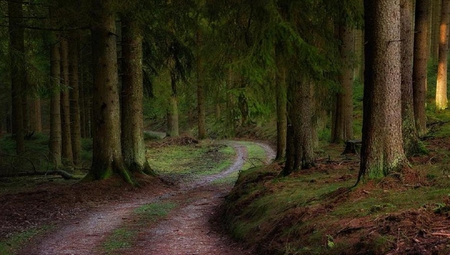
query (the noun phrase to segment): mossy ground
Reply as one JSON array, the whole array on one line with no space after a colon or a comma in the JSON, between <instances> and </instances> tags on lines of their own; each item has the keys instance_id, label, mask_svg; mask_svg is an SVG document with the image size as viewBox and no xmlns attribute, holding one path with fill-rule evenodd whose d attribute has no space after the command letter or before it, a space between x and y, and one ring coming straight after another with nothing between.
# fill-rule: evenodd
<instances>
[{"instance_id":1,"label":"mossy ground","mask_svg":"<svg viewBox=\"0 0 450 255\"><path fill-rule=\"evenodd\" d=\"M354 188L358 172L359 155L340 155L344 148L339 145L331 145L323 148L316 168L297 172L287 177L278 177L283 166L278 164L253 168L241 173L237 182L224 207L224 217L231 233L237 238L243 240L256 248L257 252L263 254L383 254L391 252L398 254L448 254L450 250L450 188L450 170L447 159L450 146L450 139L437 135L424 142L430 154L409 158L413 167L380 180L363 183ZM446 129L450 126L442 125L441 129Z\"/></svg>"}]
</instances>

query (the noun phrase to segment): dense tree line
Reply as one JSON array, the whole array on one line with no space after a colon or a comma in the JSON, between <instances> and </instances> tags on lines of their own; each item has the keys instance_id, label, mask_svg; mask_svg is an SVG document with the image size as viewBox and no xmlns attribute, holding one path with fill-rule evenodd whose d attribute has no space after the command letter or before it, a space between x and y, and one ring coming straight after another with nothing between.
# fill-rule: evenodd
<instances>
[{"instance_id":1,"label":"dense tree line","mask_svg":"<svg viewBox=\"0 0 450 255\"><path fill-rule=\"evenodd\" d=\"M177 137L180 133L180 121L185 120L196 130L198 138L203 139L211 135L210 126L216 126L223 137L234 136L237 128L277 121L277 160L285 160L282 176L315 165L314 149L318 146L319 131L326 124L331 130L329 142L342 143L355 138L353 90L355 80L364 83L364 103L360 178L379 178L408 165L407 157L422 151L419 136L426 134L425 108L427 85L427 62L439 63L436 96L436 110L443 110L447 107L446 88L449 6L449 0L372 0L368 1L352 0L339 1L331 0L272 0L218 1L206 0L126 1L108 0L68 2L57 0L40 0L25 2L2 0L0 18L0 58L1 96L4 102L1 106L1 128L14 136L18 155L25 150L24 139L28 132L49 132L49 148L55 167L66 165L78 166L81 161L81 137L93 137L93 161L87 179L104 179L116 173L132 184L132 173L153 173L145 157L144 134L144 103L151 105L150 114L157 118L164 116L168 135Z\"/></svg>"}]
</instances>

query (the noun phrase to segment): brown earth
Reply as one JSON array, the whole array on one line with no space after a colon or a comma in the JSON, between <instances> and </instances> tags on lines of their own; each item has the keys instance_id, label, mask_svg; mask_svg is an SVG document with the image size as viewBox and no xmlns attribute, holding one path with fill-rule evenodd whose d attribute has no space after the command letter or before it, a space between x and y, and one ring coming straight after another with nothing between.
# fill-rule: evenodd
<instances>
[{"instance_id":1,"label":"brown earth","mask_svg":"<svg viewBox=\"0 0 450 255\"><path fill-rule=\"evenodd\" d=\"M29 241L17 254L104 254L101 244L116 228L133 226L134 218L133 211L143 205L159 201L169 201L178 204L177 208L172 211L162 220L143 228L135 229L138 234L133 243L132 247L119 250L117 254L248 254L252 253L231 240L218 226L218 222L212 220L224 197L232 187L224 184L212 184L212 182L240 170L247 156L246 148L236 143L229 143L235 148L237 155L233 165L221 173L200 178L193 181L181 181L174 186L166 184L157 178L144 176L137 177L141 184L141 188L125 187L120 179L112 179L105 181L89 183L74 183L70 185L53 182L43 181L34 189L0 196L0 239L8 238L11 234L34 227L45 226L52 226L50 230ZM268 158L273 158L273 151L267 146L262 145L267 152Z\"/></svg>"}]
</instances>

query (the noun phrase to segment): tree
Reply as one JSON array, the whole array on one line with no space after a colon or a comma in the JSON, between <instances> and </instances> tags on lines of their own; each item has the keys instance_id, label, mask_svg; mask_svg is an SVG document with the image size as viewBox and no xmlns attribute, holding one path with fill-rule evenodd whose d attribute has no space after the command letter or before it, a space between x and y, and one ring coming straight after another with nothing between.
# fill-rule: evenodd
<instances>
[{"instance_id":1,"label":"tree","mask_svg":"<svg viewBox=\"0 0 450 255\"><path fill-rule=\"evenodd\" d=\"M276 160L281 160L285 157L286 153L287 125L287 106L286 79L286 75L287 71L284 65L282 57L279 49L275 49L276 67L276 77L275 81L276 91L276 97L277 119L277 149Z\"/></svg>"},{"instance_id":2,"label":"tree","mask_svg":"<svg viewBox=\"0 0 450 255\"><path fill-rule=\"evenodd\" d=\"M130 16L122 17L122 40L123 62L122 91L122 150L125 163L129 170L133 172L143 172L149 174L153 173L147 161L145 154L143 112L143 81L142 58L143 53L142 46L142 31L138 22Z\"/></svg>"},{"instance_id":3,"label":"tree","mask_svg":"<svg viewBox=\"0 0 450 255\"><path fill-rule=\"evenodd\" d=\"M413 154L421 152L422 147L419 140L414 117L413 86L413 50L414 46L413 21L413 1L409 0L401 0L401 91L402 113L402 122L403 144L406 156L412 156Z\"/></svg>"},{"instance_id":4,"label":"tree","mask_svg":"<svg viewBox=\"0 0 450 255\"><path fill-rule=\"evenodd\" d=\"M407 161L403 149L401 107L401 49L400 26L400 0L370 0L364 1L365 19L365 39L366 43L365 52L365 72L364 105L362 138L361 159L359 178L368 179L384 177L393 171L400 169Z\"/></svg>"},{"instance_id":5,"label":"tree","mask_svg":"<svg viewBox=\"0 0 450 255\"><path fill-rule=\"evenodd\" d=\"M421 136L426 133L426 119L425 102L426 98L427 76L428 50L428 25L430 0L417 0L416 4L415 25L414 41L413 80L413 87L414 117L416 121L416 126L418 134Z\"/></svg>"},{"instance_id":6,"label":"tree","mask_svg":"<svg viewBox=\"0 0 450 255\"><path fill-rule=\"evenodd\" d=\"M23 88L26 82L25 77L26 77L24 59L25 50L24 47L24 29L22 25L23 9L22 2L8 1L9 29L9 33L10 39L9 48L11 63L11 82L12 112L13 126L12 130L15 137L17 155L25 150L24 143L24 119L22 99L24 92Z\"/></svg>"},{"instance_id":7,"label":"tree","mask_svg":"<svg viewBox=\"0 0 450 255\"><path fill-rule=\"evenodd\" d=\"M59 167L61 164L62 147L61 142L62 142L61 131L61 116L60 93L60 51L59 42L54 41L51 47L51 58L50 56L51 64L50 70L51 82L50 115L50 133L49 146L50 150L54 163L55 167Z\"/></svg>"},{"instance_id":8,"label":"tree","mask_svg":"<svg viewBox=\"0 0 450 255\"><path fill-rule=\"evenodd\" d=\"M334 143L341 143L341 142L353 139L353 65L352 61L354 53L354 32L352 28L344 24L339 26L338 30L341 43L340 48L341 64L341 68L339 76L339 82L341 86L340 90L336 96L336 102L334 108L332 127L331 141Z\"/></svg>"},{"instance_id":9,"label":"tree","mask_svg":"<svg viewBox=\"0 0 450 255\"><path fill-rule=\"evenodd\" d=\"M436 98L436 110L438 111L443 110L447 108L448 101L447 96L447 65L448 67L447 58L449 30L448 27L450 19L450 0L442 0L442 4L441 11L442 9L441 18L439 38L439 50L438 71L437 75Z\"/></svg>"},{"instance_id":10,"label":"tree","mask_svg":"<svg viewBox=\"0 0 450 255\"><path fill-rule=\"evenodd\" d=\"M123 177L127 182L132 183L131 177L128 170L125 166L122 154L121 140L120 107L119 98L117 62L115 13L112 0L92 1L92 18L93 68L94 81L93 88L93 156L91 169L85 179L89 180L92 179L98 180L108 178L115 174Z\"/></svg>"},{"instance_id":11,"label":"tree","mask_svg":"<svg viewBox=\"0 0 450 255\"><path fill-rule=\"evenodd\" d=\"M72 31L69 36L70 40L68 52L69 56L69 71L70 101L70 110L71 132L71 137L73 157L73 163L78 166L81 162L81 131L79 95L80 95L79 82L79 67L78 69L79 61L79 40L80 36L78 31Z\"/></svg>"},{"instance_id":12,"label":"tree","mask_svg":"<svg viewBox=\"0 0 450 255\"><path fill-rule=\"evenodd\" d=\"M62 157L66 160L69 165L73 165L73 154L71 136L70 106L69 87L70 82L69 81L69 45L67 37L61 37L60 45L61 67L61 91L60 95L61 97L60 101L61 105L61 121L62 129L61 127L62 139Z\"/></svg>"}]
</instances>

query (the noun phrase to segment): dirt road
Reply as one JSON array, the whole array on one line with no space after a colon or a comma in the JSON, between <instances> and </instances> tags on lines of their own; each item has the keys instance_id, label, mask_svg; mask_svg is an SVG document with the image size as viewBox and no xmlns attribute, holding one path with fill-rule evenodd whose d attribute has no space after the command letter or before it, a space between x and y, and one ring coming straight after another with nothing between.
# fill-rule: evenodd
<instances>
[{"instance_id":1,"label":"dirt road","mask_svg":"<svg viewBox=\"0 0 450 255\"><path fill-rule=\"evenodd\" d=\"M113 254L156 254L160 255L169 254L250 254L249 252L218 231L211 219L224 197L233 186L229 184L214 184L213 182L241 169L247 157L246 147L237 142L231 142L228 144L236 150L236 157L232 166L215 175L204 176L193 181L181 181L176 189L161 195L149 197L137 198L127 203L114 203L90 213L81 220L70 221L64 226L54 231L32 249L26 249L20 254L106 254L101 245L114 230L132 223L132 214L135 209L147 204L164 201L169 201L179 205L171 212L164 219L138 231L132 246L109 252ZM268 160L273 159L274 153L270 147L259 144L265 150Z\"/></svg>"}]
</instances>

